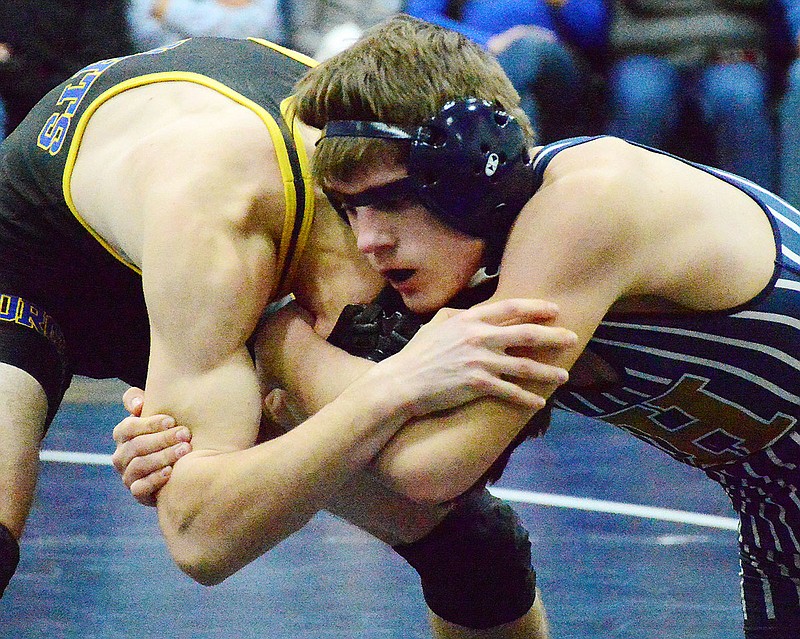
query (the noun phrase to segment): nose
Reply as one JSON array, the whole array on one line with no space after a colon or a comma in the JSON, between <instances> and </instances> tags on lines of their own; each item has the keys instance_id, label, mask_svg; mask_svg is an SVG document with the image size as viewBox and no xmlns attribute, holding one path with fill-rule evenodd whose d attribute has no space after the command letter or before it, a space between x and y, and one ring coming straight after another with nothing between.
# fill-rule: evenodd
<instances>
[{"instance_id":1,"label":"nose","mask_svg":"<svg viewBox=\"0 0 800 639\"><path fill-rule=\"evenodd\" d=\"M393 248L396 243L396 235L393 231L387 215L371 206L359 207L351 223L357 239L357 247L363 254L377 254Z\"/></svg>"}]
</instances>

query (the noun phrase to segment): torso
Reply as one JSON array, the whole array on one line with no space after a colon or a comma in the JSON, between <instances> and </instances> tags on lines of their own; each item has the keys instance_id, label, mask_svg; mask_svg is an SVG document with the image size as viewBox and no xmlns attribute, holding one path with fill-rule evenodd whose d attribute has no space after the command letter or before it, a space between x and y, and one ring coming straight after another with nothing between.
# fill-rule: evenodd
<instances>
[{"instance_id":1,"label":"torso","mask_svg":"<svg viewBox=\"0 0 800 639\"><path fill-rule=\"evenodd\" d=\"M554 405L617 425L689 464L706 467L733 462L769 445L795 425L800 414L800 253L800 214L782 201L745 180L701 166L701 179L728 183L732 188L722 190L724 197L749 200L749 206L732 208L728 217L716 217L711 206L707 220L679 219L688 213L677 208L671 227L690 229L688 255L676 258L677 265L659 263L654 251L655 268L668 273L654 281L683 281L685 290L655 287L621 301L610 310L588 343L583 363L576 364L573 380L554 395ZM675 255L674 248L665 255Z\"/></svg>"}]
</instances>

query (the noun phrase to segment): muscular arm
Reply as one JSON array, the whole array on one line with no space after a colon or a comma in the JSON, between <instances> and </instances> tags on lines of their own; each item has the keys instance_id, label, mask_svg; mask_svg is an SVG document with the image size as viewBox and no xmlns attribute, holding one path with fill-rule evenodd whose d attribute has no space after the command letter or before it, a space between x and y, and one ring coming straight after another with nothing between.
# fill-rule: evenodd
<instances>
[{"instance_id":1,"label":"muscular arm","mask_svg":"<svg viewBox=\"0 0 800 639\"><path fill-rule=\"evenodd\" d=\"M157 496L159 521L172 555L184 570L203 583L217 583L300 527L384 444L403 415L402 399L387 398L384 384L352 392L358 396L359 424L353 423L355 400L345 392L340 401L282 438L254 447L260 419L261 393L245 343L275 285L275 243L283 218L283 183L268 135L256 115L201 87L169 83L157 90L147 87L124 93L99 109L87 129L71 185L77 208L95 229L139 264L151 323L151 353L143 414L169 413L192 432L193 451L175 463L169 485ZM361 399L370 401L370 410L362 409Z\"/></svg>"},{"instance_id":2,"label":"muscular arm","mask_svg":"<svg viewBox=\"0 0 800 639\"><path fill-rule=\"evenodd\" d=\"M263 186L256 171L240 165L239 156L262 168L267 162L255 162L252 148L248 153L216 151L215 167L206 166L200 174L185 175L153 192L144 203L148 214L142 256L143 284L151 321L151 355L143 414L168 413L192 431L193 451L175 463L170 481L157 498L159 521L172 554L182 568L202 583L217 583L303 526L386 441L403 419L383 384L344 392L336 402L284 436L254 447L260 416L260 388L245 344L272 289L273 282L274 247L261 231L259 203Z\"/></svg>"},{"instance_id":3,"label":"muscular arm","mask_svg":"<svg viewBox=\"0 0 800 639\"><path fill-rule=\"evenodd\" d=\"M489 403L478 400L457 410L431 413L407 426L390 441L371 467L381 481L415 500L434 504L446 501L460 494L473 485L482 472L476 477L463 466L459 446L440 456L446 441L436 441L446 431L458 439L463 431L467 437L476 435L482 444L477 451L481 459L481 467L484 471L507 446L506 437L513 437L533 412L529 408L503 401ZM298 317L285 312L269 322L270 336L277 338L258 342L258 357L296 398L305 411L317 410L331 400L350 379L373 366L369 361L351 356L321 339ZM539 359L552 358L552 352L573 345L574 335L561 328L538 326L533 328L530 342L538 345L528 353ZM531 361L538 378L548 383L535 386L535 392L540 394L543 387L556 386L565 380L561 369ZM502 405L514 413L524 415L519 425L509 422L504 414L496 414L496 422L504 426L495 432L487 428L487 407ZM531 321L551 323L556 314L555 310L542 304ZM472 365L468 360L461 363L466 369ZM399 378L394 385L399 388L404 382ZM407 430L416 433L407 438ZM538 406L545 402L540 396ZM438 486L445 492L437 494Z\"/></svg>"}]
</instances>

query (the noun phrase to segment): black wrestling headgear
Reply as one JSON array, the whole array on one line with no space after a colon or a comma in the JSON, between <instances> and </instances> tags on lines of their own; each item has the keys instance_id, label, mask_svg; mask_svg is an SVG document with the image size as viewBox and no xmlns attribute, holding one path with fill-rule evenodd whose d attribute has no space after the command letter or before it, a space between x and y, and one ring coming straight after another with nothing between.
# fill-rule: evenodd
<instances>
[{"instance_id":1,"label":"black wrestling headgear","mask_svg":"<svg viewBox=\"0 0 800 639\"><path fill-rule=\"evenodd\" d=\"M452 228L472 236L486 240L488 264L493 269L497 267L511 226L522 208L533 194L535 186L533 166L526 137L519 123L510 115L487 101L475 98L469 98L448 102L436 115L419 127L410 127L378 122L341 120L328 122L321 137L366 137L409 141L411 145L407 169L409 175L407 187L431 212Z\"/></svg>"}]
</instances>

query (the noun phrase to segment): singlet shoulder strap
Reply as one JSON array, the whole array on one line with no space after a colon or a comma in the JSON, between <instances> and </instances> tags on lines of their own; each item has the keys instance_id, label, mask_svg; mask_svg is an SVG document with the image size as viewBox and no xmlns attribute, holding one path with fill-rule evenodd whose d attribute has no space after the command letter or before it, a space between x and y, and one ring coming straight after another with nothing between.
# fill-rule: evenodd
<instances>
[{"instance_id":1,"label":"singlet shoulder strap","mask_svg":"<svg viewBox=\"0 0 800 639\"><path fill-rule=\"evenodd\" d=\"M534 173L536 177L536 188L538 189L542 183L545 169L556 154L565 149L598 139L606 136L581 136L566 139L554 142L542 147L536 155L533 163Z\"/></svg>"}]
</instances>

